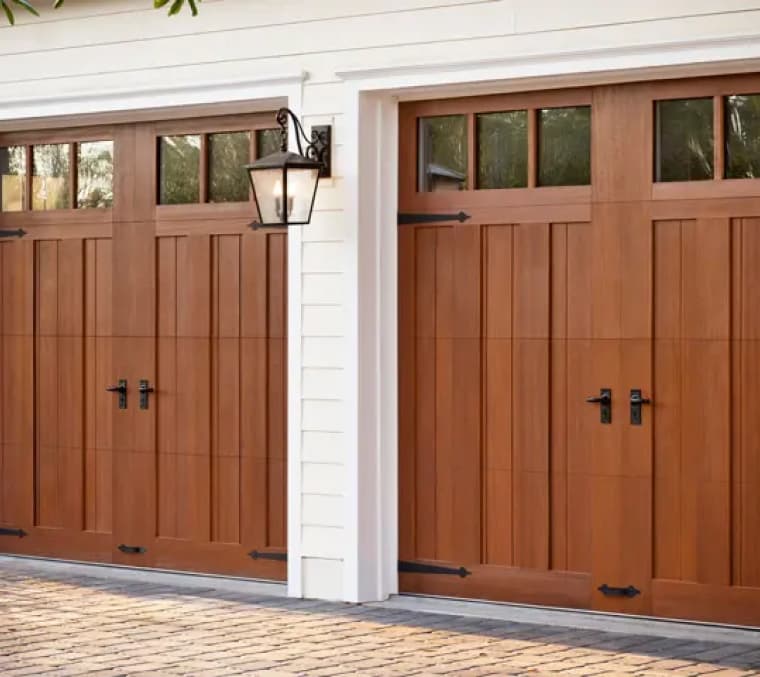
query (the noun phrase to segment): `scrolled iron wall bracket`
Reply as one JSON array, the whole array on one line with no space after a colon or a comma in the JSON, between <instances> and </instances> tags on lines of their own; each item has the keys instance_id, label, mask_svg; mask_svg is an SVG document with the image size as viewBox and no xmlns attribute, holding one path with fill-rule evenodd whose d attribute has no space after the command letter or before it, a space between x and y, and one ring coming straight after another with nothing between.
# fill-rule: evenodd
<instances>
[{"instance_id":1,"label":"scrolled iron wall bracket","mask_svg":"<svg viewBox=\"0 0 760 677\"><path fill-rule=\"evenodd\" d=\"M292 120L295 133L296 142L299 154L321 164L320 178L331 178L331 155L330 151L331 145L332 127L328 125L319 125L311 127L311 138L307 135L301 123L293 112L288 108L284 107L277 111L276 120L280 127L281 143L281 152L287 152L289 143L288 120Z\"/></svg>"}]
</instances>

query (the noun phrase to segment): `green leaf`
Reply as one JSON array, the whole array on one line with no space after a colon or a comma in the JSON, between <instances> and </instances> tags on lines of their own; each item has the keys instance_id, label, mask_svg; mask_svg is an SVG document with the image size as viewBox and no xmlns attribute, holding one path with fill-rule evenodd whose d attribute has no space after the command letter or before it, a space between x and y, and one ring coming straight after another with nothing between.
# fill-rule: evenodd
<instances>
[{"instance_id":1,"label":"green leaf","mask_svg":"<svg viewBox=\"0 0 760 677\"><path fill-rule=\"evenodd\" d=\"M64 1L65 0L55 0L53 4L53 8L56 9L60 8L63 5Z\"/></svg>"},{"instance_id":2,"label":"green leaf","mask_svg":"<svg viewBox=\"0 0 760 677\"><path fill-rule=\"evenodd\" d=\"M154 8L158 9L166 5L171 0L154 0Z\"/></svg>"},{"instance_id":3,"label":"green leaf","mask_svg":"<svg viewBox=\"0 0 760 677\"><path fill-rule=\"evenodd\" d=\"M184 0L174 0L174 1L169 11L169 16L177 15L182 8L184 4Z\"/></svg>"},{"instance_id":4,"label":"green leaf","mask_svg":"<svg viewBox=\"0 0 760 677\"><path fill-rule=\"evenodd\" d=\"M38 12L27 0L13 0L14 3L24 8L36 16L40 16Z\"/></svg>"},{"instance_id":5,"label":"green leaf","mask_svg":"<svg viewBox=\"0 0 760 677\"><path fill-rule=\"evenodd\" d=\"M3 0L1 4L3 10L6 16L8 21L10 25L15 25L15 18L13 13L4 0Z\"/></svg>"},{"instance_id":6,"label":"green leaf","mask_svg":"<svg viewBox=\"0 0 760 677\"><path fill-rule=\"evenodd\" d=\"M196 0L188 0L191 10L193 16L197 16L198 14L198 9L197 5Z\"/></svg>"}]
</instances>

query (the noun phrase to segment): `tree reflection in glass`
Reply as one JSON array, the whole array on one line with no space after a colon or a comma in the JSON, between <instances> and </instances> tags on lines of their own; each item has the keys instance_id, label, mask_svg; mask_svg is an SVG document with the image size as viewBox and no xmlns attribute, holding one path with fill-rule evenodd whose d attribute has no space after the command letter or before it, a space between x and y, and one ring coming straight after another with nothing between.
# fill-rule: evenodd
<instances>
[{"instance_id":1,"label":"tree reflection in glass","mask_svg":"<svg viewBox=\"0 0 760 677\"><path fill-rule=\"evenodd\" d=\"M77 186L77 208L104 208L111 207L113 203L113 154L114 146L113 141L92 141L80 143L78 147L77 166L78 181Z\"/></svg>"},{"instance_id":2,"label":"tree reflection in glass","mask_svg":"<svg viewBox=\"0 0 760 677\"><path fill-rule=\"evenodd\" d=\"M70 143L38 145L33 147L32 203L32 209L40 211L71 208L70 183Z\"/></svg>"},{"instance_id":3,"label":"tree reflection in glass","mask_svg":"<svg viewBox=\"0 0 760 677\"><path fill-rule=\"evenodd\" d=\"M704 180L712 178L714 170L713 109L713 102L711 98L656 101L656 180L660 182Z\"/></svg>"},{"instance_id":4,"label":"tree reflection in glass","mask_svg":"<svg viewBox=\"0 0 760 677\"><path fill-rule=\"evenodd\" d=\"M467 175L467 121L464 115L419 118L418 187L419 192L433 192L451 190L465 190Z\"/></svg>"},{"instance_id":5,"label":"tree reflection in glass","mask_svg":"<svg viewBox=\"0 0 760 677\"><path fill-rule=\"evenodd\" d=\"M728 96L725 101L726 150L726 178L760 178L760 95Z\"/></svg>"},{"instance_id":6,"label":"tree reflection in glass","mask_svg":"<svg viewBox=\"0 0 760 677\"><path fill-rule=\"evenodd\" d=\"M250 134L247 132L211 133L208 138L209 168L209 185L208 198L209 202L243 202L249 199L249 181L244 165L250 162Z\"/></svg>"},{"instance_id":7,"label":"tree reflection in glass","mask_svg":"<svg viewBox=\"0 0 760 677\"><path fill-rule=\"evenodd\" d=\"M159 203L165 205L198 203L200 199L200 153L201 139L200 135L162 136L160 142L159 181Z\"/></svg>"},{"instance_id":8,"label":"tree reflection in glass","mask_svg":"<svg viewBox=\"0 0 760 677\"><path fill-rule=\"evenodd\" d=\"M256 131L256 159L260 159L279 151L281 146L281 133L279 129L265 129Z\"/></svg>"},{"instance_id":9,"label":"tree reflection in glass","mask_svg":"<svg viewBox=\"0 0 760 677\"><path fill-rule=\"evenodd\" d=\"M482 189L527 187L528 161L528 114L525 110L482 114L477 115L478 181L477 188Z\"/></svg>"},{"instance_id":10,"label":"tree reflection in glass","mask_svg":"<svg viewBox=\"0 0 760 677\"><path fill-rule=\"evenodd\" d=\"M19 211L23 210L26 190L26 154L24 146L0 147L0 210L4 212Z\"/></svg>"},{"instance_id":11,"label":"tree reflection in glass","mask_svg":"<svg viewBox=\"0 0 760 677\"><path fill-rule=\"evenodd\" d=\"M538 185L545 186L588 185L590 181L590 127L591 109L587 106L543 109L539 112L538 137L539 152L538 169Z\"/></svg>"}]
</instances>

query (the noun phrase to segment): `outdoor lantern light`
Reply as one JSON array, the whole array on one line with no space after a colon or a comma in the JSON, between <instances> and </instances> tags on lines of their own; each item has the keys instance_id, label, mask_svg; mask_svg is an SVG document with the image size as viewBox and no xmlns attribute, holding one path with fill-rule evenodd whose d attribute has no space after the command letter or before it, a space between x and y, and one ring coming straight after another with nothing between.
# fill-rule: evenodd
<instances>
[{"instance_id":1,"label":"outdoor lantern light","mask_svg":"<svg viewBox=\"0 0 760 677\"><path fill-rule=\"evenodd\" d=\"M258 213L258 222L253 222L252 227L302 225L310 223L319 177L330 177L330 156L331 126L313 127L310 142L301 124L289 108L281 108L277 114L277 122L281 129L281 150L258 160L246 166L250 180ZM293 121L299 153L288 151L288 119ZM302 145L302 139L307 144L305 154Z\"/></svg>"}]
</instances>

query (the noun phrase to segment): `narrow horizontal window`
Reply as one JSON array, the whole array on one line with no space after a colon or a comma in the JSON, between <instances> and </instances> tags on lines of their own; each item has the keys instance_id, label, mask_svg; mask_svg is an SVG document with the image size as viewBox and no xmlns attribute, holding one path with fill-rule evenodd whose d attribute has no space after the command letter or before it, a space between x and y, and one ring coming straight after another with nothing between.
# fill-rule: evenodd
<instances>
[{"instance_id":1,"label":"narrow horizontal window","mask_svg":"<svg viewBox=\"0 0 760 677\"><path fill-rule=\"evenodd\" d=\"M32 148L33 161L32 184L32 209L41 211L72 208L70 187L71 175L71 145L67 143L56 144L37 145Z\"/></svg>"},{"instance_id":2,"label":"narrow horizontal window","mask_svg":"<svg viewBox=\"0 0 760 677\"><path fill-rule=\"evenodd\" d=\"M259 159L267 156L279 151L281 147L281 133L279 129L265 129L255 131L256 139L256 158Z\"/></svg>"},{"instance_id":3,"label":"narrow horizontal window","mask_svg":"<svg viewBox=\"0 0 760 677\"><path fill-rule=\"evenodd\" d=\"M740 96L730 96L725 99L726 163L725 178L760 178L760 95L742 95Z\"/></svg>"},{"instance_id":4,"label":"narrow horizontal window","mask_svg":"<svg viewBox=\"0 0 760 677\"><path fill-rule=\"evenodd\" d=\"M114 142L110 140L91 141L78 144L77 155L77 207L82 209L91 208L107 208L113 205Z\"/></svg>"},{"instance_id":5,"label":"narrow horizontal window","mask_svg":"<svg viewBox=\"0 0 760 677\"><path fill-rule=\"evenodd\" d=\"M526 110L480 114L476 115L477 131L477 188L482 189L515 188L528 186L528 114Z\"/></svg>"},{"instance_id":6,"label":"narrow horizontal window","mask_svg":"<svg viewBox=\"0 0 760 677\"><path fill-rule=\"evenodd\" d=\"M539 111L538 128L538 186L555 186L588 185L591 179L591 132L590 128L591 110L588 106L543 109Z\"/></svg>"},{"instance_id":7,"label":"narrow horizontal window","mask_svg":"<svg viewBox=\"0 0 760 677\"><path fill-rule=\"evenodd\" d=\"M225 202L243 202L249 200L249 178L243 166L250 162L251 148L251 138L249 132L234 132L230 133L216 133L208 135L208 170L209 174L208 201L216 203Z\"/></svg>"},{"instance_id":8,"label":"narrow horizontal window","mask_svg":"<svg viewBox=\"0 0 760 677\"><path fill-rule=\"evenodd\" d=\"M658 182L703 180L712 179L714 174L713 98L693 99L668 100L656 102L655 178Z\"/></svg>"},{"instance_id":9,"label":"narrow horizontal window","mask_svg":"<svg viewBox=\"0 0 760 677\"><path fill-rule=\"evenodd\" d=\"M159 141L159 205L191 204L200 202L200 157L201 135L162 136Z\"/></svg>"},{"instance_id":10,"label":"narrow horizontal window","mask_svg":"<svg viewBox=\"0 0 760 677\"><path fill-rule=\"evenodd\" d=\"M25 205L26 185L26 150L24 146L11 146L0 148L0 209L4 212L22 211Z\"/></svg>"},{"instance_id":11,"label":"narrow horizontal window","mask_svg":"<svg viewBox=\"0 0 760 677\"><path fill-rule=\"evenodd\" d=\"M467 123L465 115L452 115L420 118L418 132L418 192L432 192L458 190L464 190L467 182Z\"/></svg>"}]
</instances>

